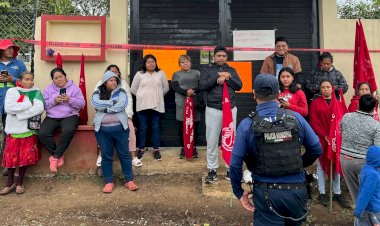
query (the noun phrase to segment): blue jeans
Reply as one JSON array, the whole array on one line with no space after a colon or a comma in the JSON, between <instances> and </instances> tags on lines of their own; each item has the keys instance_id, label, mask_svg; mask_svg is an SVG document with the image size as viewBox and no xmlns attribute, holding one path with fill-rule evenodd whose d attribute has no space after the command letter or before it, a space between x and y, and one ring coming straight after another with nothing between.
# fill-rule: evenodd
<instances>
[{"instance_id":1,"label":"blue jeans","mask_svg":"<svg viewBox=\"0 0 380 226\"><path fill-rule=\"evenodd\" d=\"M304 189L285 190L279 189L268 189L269 198L271 201L273 207L276 211L279 214L286 217L299 218L303 216L307 211L307 192L306 188ZM296 226L300 225L307 218L301 219L303 220L297 222L282 218L278 216L272 211L270 210L264 197L265 188L254 186L253 191L253 199L255 208L254 217L254 226L266 226L270 225L287 226L293 225Z\"/></svg>"},{"instance_id":2,"label":"blue jeans","mask_svg":"<svg viewBox=\"0 0 380 226\"><path fill-rule=\"evenodd\" d=\"M322 168L320 164L320 162L318 159L317 164L317 169L318 185L318 189L320 194L325 194L325 173ZM341 194L340 181L340 174L335 172L334 173L333 190L334 194L338 194L337 195Z\"/></svg>"},{"instance_id":3,"label":"blue jeans","mask_svg":"<svg viewBox=\"0 0 380 226\"><path fill-rule=\"evenodd\" d=\"M102 169L104 183L113 183L113 163L114 151L115 147L120 162L125 182L133 181L132 164L132 160L129 151L128 141L129 137L129 129L125 130L121 124L116 126L101 126L98 132L95 132L96 138L99 143L101 149L102 159L101 165Z\"/></svg>"},{"instance_id":4,"label":"blue jeans","mask_svg":"<svg viewBox=\"0 0 380 226\"><path fill-rule=\"evenodd\" d=\"M145 110L137 112L137 113L139 121L138 133L139 135L138 139L138 143L137 145L139 149L145 149L146 134L148 126L148 123L151 123L152 137L152 145L154 149L158 149L160 145L160 123L161 113L158 112L154 110Z\"/></svg>"}]
</instances>

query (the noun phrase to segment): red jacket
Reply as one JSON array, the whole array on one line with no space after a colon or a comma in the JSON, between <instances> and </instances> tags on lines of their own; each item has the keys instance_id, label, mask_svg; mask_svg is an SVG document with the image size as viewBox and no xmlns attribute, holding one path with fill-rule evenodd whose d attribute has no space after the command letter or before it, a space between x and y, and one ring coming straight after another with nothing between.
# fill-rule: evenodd
<instances>
[{"instance_id":1,"label":"red jacket","mask_svg":"<svg viewBox=\"0 0 380 226\"><path fill-rule=\"evenodd\" d=\"M359 102L360 96L354 95L348 108L348 112L354 112L358 110L359 110Z\"/></svg>"},{"instance_id":2,"label":"red jacket","mask_svg":"<svg viewBox=\"0 0 380 226\"><path fill-rule=\"evenodd\" d=\"M300 114L305 117L306 116L308 115L308 109L306 97L303 91L302 90L298 90L298 91L294 93L289 93L291 92L287 89L286 89L282 92L280 92L278 98L280 99L286 97L290 105L289 108L291 110Z\"/></svg>"}]
</instances>

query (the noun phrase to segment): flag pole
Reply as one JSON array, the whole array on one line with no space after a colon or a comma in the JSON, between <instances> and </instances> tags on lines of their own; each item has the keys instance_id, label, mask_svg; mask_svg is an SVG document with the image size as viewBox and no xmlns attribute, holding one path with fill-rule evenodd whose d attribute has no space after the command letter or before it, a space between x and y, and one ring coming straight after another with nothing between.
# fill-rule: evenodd
<instances>
[{"instance_id":1,"label":"flag pole","mask_svg":"<svg viewBox=\"0 0 380 226\"><path fill-rule=\"evenodd\" d=\"M331 213L332 211L332 201L333 193L332 195L333 191L333 172L332 167L333 165L331 160L330 163L330 181L329 179L330 185L330 189L329 204L329 209Z\"/></svg>"}]
</instances>

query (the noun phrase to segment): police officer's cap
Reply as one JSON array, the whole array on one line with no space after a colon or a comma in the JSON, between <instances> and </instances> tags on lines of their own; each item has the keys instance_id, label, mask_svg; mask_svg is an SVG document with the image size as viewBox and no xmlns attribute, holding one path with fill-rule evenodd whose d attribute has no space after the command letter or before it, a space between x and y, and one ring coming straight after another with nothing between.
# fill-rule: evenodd
<instances>
[{"instance_id":1,"label":"police officer's cap","mask_svg":"<svg viewBox=\"0 0 380 226\"><path fill-rule=\"evenodd\" d=\"M254 81L254 88L255 92L259 95L265 96L274 95L278 95L279 91L279 85L277 80L275 76L270 74L261 74L257 75Z\"/></svg>"}]
</instances>

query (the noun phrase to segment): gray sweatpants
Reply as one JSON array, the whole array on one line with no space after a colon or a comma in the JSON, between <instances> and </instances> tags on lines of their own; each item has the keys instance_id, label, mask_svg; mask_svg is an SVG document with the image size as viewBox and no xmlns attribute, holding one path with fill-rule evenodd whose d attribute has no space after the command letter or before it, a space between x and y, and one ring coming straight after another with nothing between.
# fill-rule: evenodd
<instances>
[{"instance_id":1,"label":"gray sweatpants","mask_svg":"<svg viewBox=\"0 0 380 226\"><path fill-rule=\"evenodd\" d=\"M207 167L210 171L211 169L215 170L219 167L218 158L218 146L219 138L221 133L222 125L222 110L219 110L214 108L206 107L205 114L206 133L207 151ZM233 109L232 107L232 111L235 133L236 131L236 123L237 109L235 106Z\"/></svg>"},{"instance_id":2,"label":"gray sweatpants","mask_svg":"<svg viewBox=\"0 0 380 226\"><path fill-rule=\"evenodd\" d=\"M358 192L359 194L359 176L364 165L366 161L365 159L359 159L355 158L351 159L347 159L342 155L340 155L340 159L341 165L343 172L344 177L351 196L354 203L356 203Z\"/></svg>"}]
</instances>

